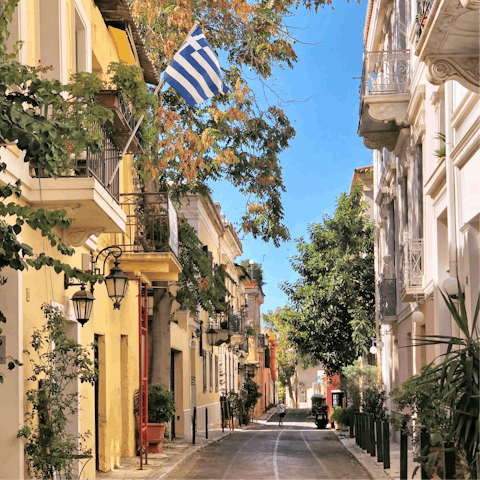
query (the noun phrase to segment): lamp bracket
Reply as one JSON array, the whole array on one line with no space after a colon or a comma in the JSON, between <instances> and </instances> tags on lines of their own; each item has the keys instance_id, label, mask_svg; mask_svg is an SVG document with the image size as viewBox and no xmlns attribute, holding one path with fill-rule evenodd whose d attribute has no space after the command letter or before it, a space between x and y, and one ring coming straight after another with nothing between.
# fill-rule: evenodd
<instances>
[{"instance_id":1,"label":"lamp bracket","mask_svg":"<svg viewBox=\"0 0 480 480\"><path fill-rule=\"evenodd\" d=\"M99 258L102 253L106 252L105 258L103 262L103 266L102 275L105 276L105 265L107 260L110 255L114 257L115 266L118 266L119 262L118 263L118 258L122 255L123 251L119 246L109 246L102 249L95 257L91 252L92 265L92 269L94 274L100 274L100 269L96 267L96 262L97 264Z\"/></svg>"}]
</instances>

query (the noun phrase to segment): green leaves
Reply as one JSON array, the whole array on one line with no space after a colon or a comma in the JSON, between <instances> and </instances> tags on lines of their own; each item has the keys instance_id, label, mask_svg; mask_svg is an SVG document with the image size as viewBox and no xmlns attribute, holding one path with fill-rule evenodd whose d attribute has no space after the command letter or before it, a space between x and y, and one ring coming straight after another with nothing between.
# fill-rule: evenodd
<instances>
[{"instance_id":1,"label":"green leaves","mask_svg":"<svg viewBox=\"0 0 480 480\"><path fill-rule=\"evenodd\" d=\"M339 372L341 368L352 364L356 358L366 352L371 338L375 336L375 293L373 255L373 225L365 215L365 204L361 201L362 193L361 184L357 184L348 195L343 193L338 199L337 207L333 217L325 215L323 223L309 225L309 242L301 238L297 240L298 254L291 259L292 266L301 278L293 284L286 282L280 286L288 296L297 315L290 317L292 332L290 339L302 355L310 354L314 359L323 364L330 373Z\"/></svg>"}]
</instances>

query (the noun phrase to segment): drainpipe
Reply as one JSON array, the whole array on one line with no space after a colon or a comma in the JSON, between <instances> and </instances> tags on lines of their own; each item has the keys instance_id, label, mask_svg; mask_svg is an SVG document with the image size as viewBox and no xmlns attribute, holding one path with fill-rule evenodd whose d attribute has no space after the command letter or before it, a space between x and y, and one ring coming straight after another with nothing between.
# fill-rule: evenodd
<instances>
[{"instance_id":1,"label":"drainpipe","mask_svg":"<svg viewBox=\"0 0 480 480\"><path fill-rule=\"evenodd\" d=\"M456 228L456 213L455 190L455 182L453 162L451 158L451 154L453 142L453 130L451 120L453 112L453 81L447 81L445 85L445 122L446 170L447 201L448 203L447 209L448 243L449 273L450 277L457 277L457 251Z\"/></svg>"}]
</instances>

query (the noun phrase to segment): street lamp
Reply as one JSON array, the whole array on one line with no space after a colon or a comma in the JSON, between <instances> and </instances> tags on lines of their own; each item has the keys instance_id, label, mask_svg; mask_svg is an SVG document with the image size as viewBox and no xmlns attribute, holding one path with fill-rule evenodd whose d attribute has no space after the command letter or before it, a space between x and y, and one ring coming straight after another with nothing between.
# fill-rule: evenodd
<instances>
[{"instance_id":1,"label":"street lamp","mask_svg":"<svg viewBox=\"0 0 480 480\"><path fill-rule=\"evenodd\" d=\"M81 284L81 289L74 294L72 298L72 301L77 322L83 326L90 318L93 305L94 298L92 292L85 289L85 285Z\"/></svg>"},{"instance_id":2,"label":"street lamp","mask_svg":"<svg viewBox=\"0 0 480 480\"><path fill-rule=\"evenodd\" d=\"M99 257L103 252L107 252L103 265L102 275L105 276L105 266L107 258L111 255L114 257L114 266L110 271L109 275L105 277L105 282L108 296L113 300L114 304L113 308L119 310L121 301L125 296L128 285L129 279L123 272L119 265L118 259L123 253L122 249L118 246L110 246L101 250L95 258L92 257L92 272L98 276L101 270L95 267ZM64 283L64 288L67 289L71 286L79 286L82 288L72 296L72 301L76 319L83 326L90 318L92 310L94 297L93 298L94 285L90 283L90 291L85 290L85 282L75 283L65 274Z\"/></svg>"},{"instance_id":3,"label":"street lamp","mask_svg":"<svg viewBox=\"0 0 480 480\"><path fill-rule=\"evenodd\" d=\"M459 292L460 288L459 287L459 283L457 279L452 277L447 277L444 281L442 285L443 289L451 299L458 299Z\"/></svg>"},{"instance_id":4,"label":"street lamp","mask_svg":"<svg viewBox=\"0 0 480 480\"><path fill-rule=\"evenodd\" d=\"M216 343L217 336L217 332L211 325L210 328L206 331L207 337L211 346L213 351L213 347Z\"/></svg>"}]
</instances>

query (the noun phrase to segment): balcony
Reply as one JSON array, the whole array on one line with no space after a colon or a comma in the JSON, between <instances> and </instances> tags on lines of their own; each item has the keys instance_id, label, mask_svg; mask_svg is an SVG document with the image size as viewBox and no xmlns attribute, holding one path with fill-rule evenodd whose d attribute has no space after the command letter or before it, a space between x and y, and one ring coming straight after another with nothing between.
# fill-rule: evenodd
<instances>
[{"instance_id":1,"label":"balcony","mask_svg":"<svg viewBox=\"0 0 480 480\"><path fill-rule=\"evenodd\" d=\"M142 193L120 194L120 204L126 213L126 225L125 232L121 237L119 244L123 251L122 260L122 269L127 272L135 272L143 274L150 281L176 281L181 268L178 259L178 220L177 213L169 195L165 192L157 193Z\"/></svg>"},{"instance_id":2,"label":"balcony","mask_svg":"<svg viewBox=\"0 0 480 480\"><path fill-rule=\"evenodd\" d=\"M134 116L121 92L116 90L103 90L97 94L96 99L99 106L109 109L113 112L113 120L107 122L106 126L111 132L112 138L120 150L123 151L135 127L136 123ZM127 153L143 153L143 149L137 136L135 135L127 150Z\"/></svg>"},{"instance_id":3,"label":"balcony","mask_svg":"<svg viewBox=\"0 0 480 480\"><path fill-rule=\"evenodd\" d=\"M385 317L396 317L396 279L383 279L378 283L379 295L379 303L380 315L383 317L381 322L385 322Z\"/></svg>"},{"instance_id":4,"label":"balcony","mask_svg":"<svg viewBox=\"0 0 480 480\"><path fill-rule=\"evenodd\" d=\"M479 76L479 42L478 0L423 0L419 5L419 11L417 17L415 54L421 62L425 62L428 68L427 73L427 78L433 85L440 85L449 80L455 80L470 90L478 93L480 85Z\"/></svg>"},{"instance_id":5,"label":"balcony","mask_svg":"<svg viewBox=\"0 0 480 480\"><path fill-rule=\"evenodd\" d=\"M213 328L217 333L217 339L215 345L219 346L224 343L228 343L233 347L237 347L245 343L246 326L245 328L245 321L242 315L237 312L229 311L228 313L224 312L218 314L216 318L210 318L209 320L208 329Z\"/></svg>"},{"instance_id":6,"label":"balcony","mask_svg":"<svg viewBox=\"0 0 480 480\"><path fill-rule=\"evenodd\" d=\"M42 206L47 209L66 209L68 216L75 219L74 224L66 232L65 239L68 244L77 247L83 245L91 235L99 235L103 233L123 233L125 229L126 216L119 205L119 176L117 165L121 161L120 152L105 129L102 128L104 152L93 155L89 149L85 150L78 159L73 159L73 165L65 174L56 179L41 176L40 184L36 181L32 182L32 205L38 208Z\"/></svg>"},{"instance_id":7,"label":"balcony","mask_svg":"<svg viewBox=\"0 0 480 480\"><path fill-rule=\"evenodd\" d=\"M401 300L405 302L414 300L416 295L423 293L424 256L423 255L423 239L406 239L401 249L402 253L401 257L400 274L400 284L401 292L400 296Z\"/></svg>"},{"instance_id":8,"label":"balcony","mask_svg":"<svg viewBox=\"0 0 480 480\"><path fill-rule=\"evenodd\" d=\"M394 149L401 129L407 126L407 109L409 101L410 71L409 50L364 52L364 64L360 89L360 118L358 132L367 148L374 149L387 148L390 152Z\"/></svg>"}]
</instances>

